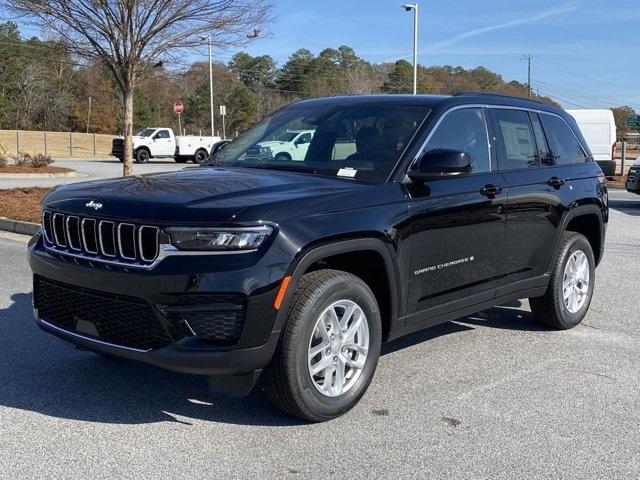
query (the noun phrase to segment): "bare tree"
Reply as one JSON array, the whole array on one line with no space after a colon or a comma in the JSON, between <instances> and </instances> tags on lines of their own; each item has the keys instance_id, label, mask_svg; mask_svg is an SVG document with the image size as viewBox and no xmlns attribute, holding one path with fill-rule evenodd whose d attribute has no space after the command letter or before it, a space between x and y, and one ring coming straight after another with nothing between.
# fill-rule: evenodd
<instances>
[{"instance_id":1,"label":"bare tree","mask_svg":"<svg viewBox=\"0 0 640 480\"><path fill-rule=\"evenodd\" d=\"M132 174L132 157L125 152L132 152L133 106L133 91L138 81L149 73L150 69L176 57L186 49L202 43L201 35L211 35L214 45L219 48L243 44L257 36L249 33L260 31L261 26L267 22L271 9L270 0L0 0L0 5L49 31L53 31L65 41L71 51L79 57L92 62L103 64L111 73L116 87L122 97L124 114L124 144L123 175Z\"/></svg>"},{"instance_id":2,"label":"bare tree","mask_svg":"<svg viewBox=\"0 0 640 480\"><path fill-rule=\"evenodd\" d=\"M349 69L344 72L343 86L345 93L360 94L370 94L380 91L383 82L379 77L376 72L369 68L363 66Z\"/></svg>"}]
</instances>

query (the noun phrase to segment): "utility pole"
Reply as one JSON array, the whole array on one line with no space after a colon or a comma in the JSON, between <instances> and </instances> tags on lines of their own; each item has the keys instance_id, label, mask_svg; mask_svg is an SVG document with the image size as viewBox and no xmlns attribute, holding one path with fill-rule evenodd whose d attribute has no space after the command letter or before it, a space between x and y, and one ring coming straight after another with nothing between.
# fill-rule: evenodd
<instances>
[{"instance_id":1,"label":"utility pole","mask_svg":"<svg viewBox=\"0 0 640 480\"><path fill-rule=\"evenodd\" d=\"M211 132L211 136L215 136L214 120L213 99L213 87L212 64L212 35L202 36L201 39L203 40L207 40L208 44L209 54L209 72L210 94L210 102Z\"/></svg>"},{"instance_id":2,"label":"utility pole","mask_svg":"<svg viewBox=\"0 0 640 480\"><path fill-rule=\"evenodd\" d=\"M528 89L528 98L531 99L532 97L531 75L531 64L532 56L530 53L525 55L521 58L524 60L527 60L528 66L528 79L527 83Z\"/></svg>"},{"instance_id":3,"label":"utility pole","mask_svg":"<svg viewBox=\"0 0 640 480\"><path fill-rule=\"evenodd\" d=\"M90 124L91 112L92 98L93 97L89 96L88 101L88 111L87 122L86 133L89 133Z\"/></svg>"},{"instance_id":4,"label":"utility pole","mask_svg":"<svg viewBox=\"0 0 640 480\"><path fill-rule=\"evenodd\" d=\"M414 27L413 50L413 95L416 95L417 91L417 56L418 28L418 3L411 4L404 4L400 6L408 12L413 10L414 16Z\"/></svg>"}]
</instances>

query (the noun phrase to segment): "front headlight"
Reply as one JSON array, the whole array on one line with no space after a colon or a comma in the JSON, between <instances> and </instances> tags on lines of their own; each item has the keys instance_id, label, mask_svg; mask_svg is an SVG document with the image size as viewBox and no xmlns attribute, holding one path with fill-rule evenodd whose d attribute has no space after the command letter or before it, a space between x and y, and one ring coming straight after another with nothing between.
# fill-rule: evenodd
<instances>
[{"instance_id":1,"label":"front headlight","mask_svg":"<svg viewBox=\"0 0 640 480\"><path fill-rule=\"evenodd\" d=\"M180 250L203 251L255 250L268 238L273 231L271 226L263 225L265 226L230 228L173 227L166 230L170 237L171 244Z\"/></svg>"}]
</instances>

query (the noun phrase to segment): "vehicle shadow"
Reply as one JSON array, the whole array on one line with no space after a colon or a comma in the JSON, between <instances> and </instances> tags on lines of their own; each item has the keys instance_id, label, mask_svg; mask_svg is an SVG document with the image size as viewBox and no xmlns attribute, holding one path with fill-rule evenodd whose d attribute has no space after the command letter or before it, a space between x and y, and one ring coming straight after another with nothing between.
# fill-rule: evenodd
<instances>
[{"instance_id":1,"label":"vehicle shadow","mask_svg":"<svg viewBox=\"0 0 640 480\"><path fill-rule=\"evenodd\" d=\"M259 385L249 397L241 399L229 399L215 398L210 395L203 377L176 373L131 361L103 357L90 352L78 350L40 331L31 318L31 293L17 293L12 296L10 306L0 310L0 351L4 360L0 363L0 405L56 417L93 422L124 424L139 424L169 421L191 426L193 420L257 426L287 426L305 424L271 407ZM483 313L444 324L412 334L384 345L381 354L385 355L431 339L474 329L473 324L523 330L537 329L528 312L511 308L493 308Z\"/></svg>"},{"instance_id":2,"label":"vehicle shadow","mask_svg":"<svg viewBox=\"0 0 640 480\"><path fill-rule=\"evenodd\" d=\"M629 200L623 200L609 199L609 208L629 215L636 216L640 216L640 196L639 201Z\"/></svg>"}]
</instances>

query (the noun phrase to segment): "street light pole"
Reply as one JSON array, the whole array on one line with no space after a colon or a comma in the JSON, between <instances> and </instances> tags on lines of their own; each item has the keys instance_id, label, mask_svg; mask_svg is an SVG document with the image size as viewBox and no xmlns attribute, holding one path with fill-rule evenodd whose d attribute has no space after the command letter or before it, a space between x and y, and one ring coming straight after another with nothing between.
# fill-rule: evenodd
<instances>
[{"instance_id":1,"label":"street light pole","mask_svg":"<svg viewBox=\"0 0 640 480\"><path fill-rule=\"evenodd\" d=\"M417 91L417 64L418 24L418 2L413 4L403 4L402 7L407 11L413 10L414 16L414 27L413 50L413 95L416 95Z\"/></svg>"},{"instance_id":2,"label":"street light pole","mask_svg":"<svg viewBox=\"0 0 640 480\"><path fill-rule=\"evenodd\" d=\"M212 63L212 39L211 34L207 36L202 36L201 39L203 40L207 40L208 44L209 54L209 72L210 94L210 106L211 136L215 136L214 121L213 98L213 86Z\"/></svg>"}]
</instances>

